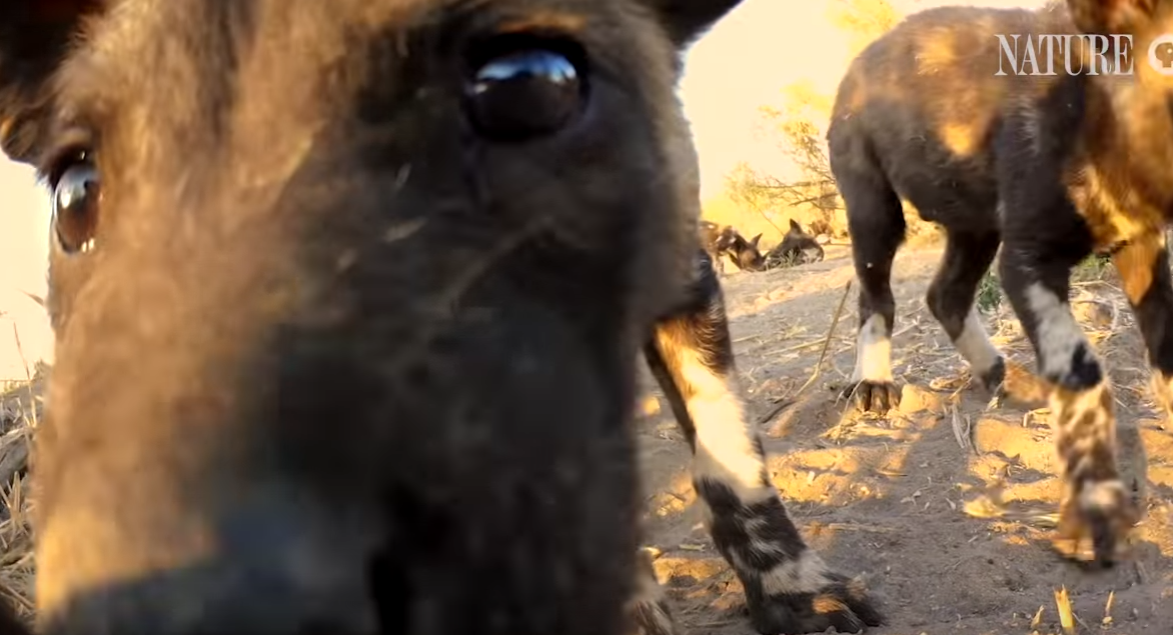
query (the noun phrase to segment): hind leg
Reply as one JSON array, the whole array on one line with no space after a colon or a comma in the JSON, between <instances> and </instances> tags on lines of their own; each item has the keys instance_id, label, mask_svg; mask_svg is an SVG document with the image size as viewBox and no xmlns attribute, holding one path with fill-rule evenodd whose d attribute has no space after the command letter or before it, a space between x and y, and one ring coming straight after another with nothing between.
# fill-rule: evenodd
<instances>
[{"instance_id":1,"label":"hind leg","mask_svg":"<svg viewBox=\"0 0 1173 635\"><path fill-rule=\"evenodd\" d=\"M997 232L969 233L950 231L948 235L945 255L927 294L926 302L931 312L944 329L959 352L969 365L973 376L979 378L986 390L996 391L1004 380L1006 369L1003 357L990 341L974 302L976 291L982 277L988 270L997 252L1001 237Z\"/></svg>"},{"instance_id":2,"label":"hind leg","mask_svg":"<svg viewBox=\"0 0 1173 635\"><path fill-rule=\"evenodd\" d=\"M692 474L694 486L708 513L708 525L716 547L735 572L745 589L747 604L755 630L765 634L821 632L832 626L841 632L857 632L882 621L861 583L830 570L817 553L807 546L789 516L768 475L762 443L752 423L748 421L737 383L730 337L720 286L702 251L699 257L690 303L657 325L653 342L645 349L649 365L664 391L693 452Z\"/></svg>"},{"instance_id":3,"label":"hind leg","mask_svg":"<svg viewBox=\"0 0 1173 635\"><path fill-rule=\"evenodd\" d=\"M1173 326L1169 323L1173 315L1173 280L1171 280L1169 259L1164 232L1156 232L1135 240L1114 254L1113 259L1145 342L1148 362L1152 370L1154 396L1162 407L1167 418L1173 419Z\"/></svg>"},{"instance_id":4,"label":"hind leg","mask_svg":"<svg viewBox=\"0 0 1173 635\"><path fill-rule=\"evenodd\" d=\"M899 392L892 375L890 338L894 328L895 303L890 284L892 264L896 253L905 236L906 225L900 200L879 175L840 168L836 176L847 210L853 253L853 262L859 284L859 329L857 339L856 363L851 382L845 391L845 395L853 395L859 410L882 413L899 403Z\"/></svg>"}]
</instances>

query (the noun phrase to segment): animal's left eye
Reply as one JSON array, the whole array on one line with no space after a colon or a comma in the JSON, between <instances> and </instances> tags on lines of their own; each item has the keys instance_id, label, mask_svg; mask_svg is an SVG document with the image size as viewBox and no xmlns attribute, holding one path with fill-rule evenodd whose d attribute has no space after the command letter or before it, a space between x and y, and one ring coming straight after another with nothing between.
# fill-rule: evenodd
<instances>
[{"instance_id":1,"label":"animal's left eye","mask_svg":"<svg viewBox=\"0 0 1173 635\"><path fill-rule=\"evenodd\" d=\"M68 164L61 174L54 179L52 200L53 204L53 227L57 243L66 254L86 253L94 247L100 208L101 195L98 174L94 165L89 160L76 160Z\"/></svg>"},{"instance_id":2,"label":"animal's left eye","mask_svg":"<svg viewBox=\"0 0 1173 635\"><path fill-rule=\"evenodd\" d=\"M466 100L470 117L480 133L491 139L505 141L522 141L555 133L570 123L582 109L587 98L586 81L581 69L564 54L545 48L528 48L490 57L476 68L466 87Z\"/></svg>"}]
</instances>

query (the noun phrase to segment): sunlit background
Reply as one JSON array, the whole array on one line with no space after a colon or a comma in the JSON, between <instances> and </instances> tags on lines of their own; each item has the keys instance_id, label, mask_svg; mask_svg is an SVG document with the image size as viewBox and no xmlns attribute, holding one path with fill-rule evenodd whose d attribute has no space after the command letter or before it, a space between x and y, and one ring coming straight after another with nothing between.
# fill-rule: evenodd
<instances>
[{"instance_id":1,"label":"sunlit background","mask_svg":"<svg viewBox=\"0 0 1173 635\"><path fill-rule=\"evenodd\" d=\"M804 80L820 93L832 94L854 50L851 36L833 25L830 15L842 0L747 0L690 50L681 92L700 155L703 199L708 200L721 195L726 174L741 161L766 171L784 171L786 160L773 141L754 132L759 107L778 103L782 88ZM47 251L48 199L28 167L0 159L0 380L24 378L26 363L52 359L51 339L42 308L22 293L45 294L45 264ZM895 0L890 4L901 14L947 3L930 0ZM1038 6L1040 0L978 0L967 4L998 6ZM14 326L19 335L24 354L17 352Z\"/></svg>"}]
</instances>

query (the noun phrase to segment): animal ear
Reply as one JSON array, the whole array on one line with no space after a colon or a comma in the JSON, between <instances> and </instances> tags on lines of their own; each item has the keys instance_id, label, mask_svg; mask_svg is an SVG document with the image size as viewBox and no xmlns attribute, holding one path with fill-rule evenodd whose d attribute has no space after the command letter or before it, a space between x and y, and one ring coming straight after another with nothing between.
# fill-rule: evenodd
<instances>
[{"instance_id":1,"label":"animal ear","mask_svg":"<svg viewBox=\"0 0 1173 635\"><path fill-rule=\"evenodd\" d=\"M750 241L750 245L756 249L763 234L759 233L753 237Z\"/></svg>"},{"instance_id":2,"label":"animal ear","mask_svg":"<svg viewBox=\"0 0 1173 635\"><path fill-rule=\"evenodd\" d=\"M793 219L789 219L789 223L791 230L797 232L801 232L802 230L798 223Z\"/></svg>"},{"instance_id":3,"label":"animal ear","mask_svg":"<svg viewBox=\"0 0 1173 635\"><path fill-rule=\"evenodd\" d=\"M743 0L640 0L652 8L660 18L662 24L677 47L682 49L688 46L736 6Z\"/></svg>"},{"instance_id":4,"label":"animal ear","mask_svg":"<svg viewBox=\"0 0 1173 635\"><path fill-rule=\"evenodd\" d=\"M1130 34L1154 18L1161 0L1067 0L1067 5L1075 26L1081 31L1088 34Z\"/></svg>"},{"instance_id":5,"label":"animal ear","mask_svg":"<svg viewBox=\"0 0 1173 635\"><path fill-rule=\"evenodd\" d=\"M50 79L64 58L84 18L103 9L104 0L1 0L0 5L0 150L15 160L29 162L34 159L49 109Z\"/></svg>"}]
</instances>

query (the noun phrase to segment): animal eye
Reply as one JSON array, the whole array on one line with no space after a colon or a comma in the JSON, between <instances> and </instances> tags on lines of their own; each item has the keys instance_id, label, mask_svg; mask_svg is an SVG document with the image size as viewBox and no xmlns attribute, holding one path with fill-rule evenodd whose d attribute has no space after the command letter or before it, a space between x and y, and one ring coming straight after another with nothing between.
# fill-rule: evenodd
<instances>
[{"instance_id":1,"label":"animal eye","mask_svg":"<svg viewBox=\"0 0 1173 635\"><path fill-rule=\"evenodd\" d=\"M547 48L528 48L488 57L476 69L466 87L466 99L472 121L482 135L496 140L521 141L555 133L564 127L580 112L586 97L586 83L579 68L566 55Z\"/></svg>"},{"instance_id":2,"label":"animal eye","mask_svg":"<svg viewBox=\"0 0 1173 635\"><path fill-rule=\"evenodd\" d=\"M97 170L90 161L83 159L71 162L54 181L52 198L53 226L56 239L62 250L69 254L89 252L94 246L99 211L100 191Z\"/></svg>"}]
</instances>

